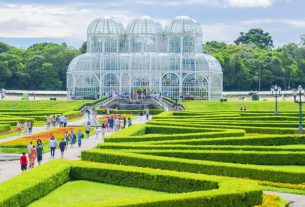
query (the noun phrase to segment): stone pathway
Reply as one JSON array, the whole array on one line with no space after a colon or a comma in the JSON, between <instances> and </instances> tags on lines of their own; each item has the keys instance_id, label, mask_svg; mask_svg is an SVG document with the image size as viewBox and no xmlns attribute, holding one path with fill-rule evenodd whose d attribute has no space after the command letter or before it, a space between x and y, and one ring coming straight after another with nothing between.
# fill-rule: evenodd
<instances>
[{"instance_id":1,"label":"stone pathway","mask_svg":"<svg viewBox=\"0 0 305 207\"><path fill-rule=\"evenodd\" d=\"M67 150L66 150L64 155L64 159L71 160L76 160L80 159L80 155L82 150L93 148L98 144L101 142L101 135L97 140L95 134L89 137L90 138L83 139L81 148L78 148L77 143L72 149L70 145L69 145ZM1 183L18 175L21 173L19 160L17 161L0 161L0 183ZM55 158L51 158L50 153L45 153L43 156L43 160L42 164L54 159L61 159L61 154L59 149L56 149L55 154ZM144 116L142 117L138 117L134 120L131 122L134 124L142 124L147 122ZM84 120L80 120L73 122L72 122L67 125L77 125L79 121L79 123L84 123L85 119L84 117ZM106 136L107 136L114 133L115 132L106 132ZM6 138L6 140L9 140L14 138Z\"/></svg>"},{"instance_id":2,"label":"stone pathway","mask_svg":"<svg viewBox=\"0 0 305 207\"><path fill-rule=\"evenodd\" d=\"M283 199L289 202L290 202L290 203L289 207L305 207L305 195L293 194L288 193L284 193L269 191L264 191L264 193L269 194L274 194L279 196Z\"/></svg>"}]
</instances>

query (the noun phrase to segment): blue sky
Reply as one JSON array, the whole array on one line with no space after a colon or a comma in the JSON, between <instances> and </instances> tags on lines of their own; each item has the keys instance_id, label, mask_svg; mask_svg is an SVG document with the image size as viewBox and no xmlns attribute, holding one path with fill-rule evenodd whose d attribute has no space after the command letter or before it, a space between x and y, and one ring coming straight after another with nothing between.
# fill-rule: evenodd
<instances>
[{"instance_id":1,"label":"blue sky","mask_svg":"<svg viewBox=\"0 0 305 207\"><path fill-rule=\"evenodd\" d=\"M114 16L126 26L132 17L147 15L157 19L164 25L174 17L181 15L190 16L198 21L203 26L203 42L214 40L232 43L238 36L240 32L245 32L252 28L261 28L268 32L272 35L275 45L278 46L291 42L300 43L300 35L305 34L305 0L111 0L92 0L88 1L84 0L22 0L0 0L0 41L5 41L15 46L24 48L36 42L65 42L74 47L79 47L82 42L86 40L86 29L88 25L93 19L103 16Z\"/></svg>"}]
</instances>

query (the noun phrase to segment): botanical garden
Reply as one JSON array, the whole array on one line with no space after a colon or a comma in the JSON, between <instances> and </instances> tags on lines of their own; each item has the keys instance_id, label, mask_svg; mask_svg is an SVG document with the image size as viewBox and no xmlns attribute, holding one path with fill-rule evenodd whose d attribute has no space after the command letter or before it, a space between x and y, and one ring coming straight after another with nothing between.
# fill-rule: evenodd
<instances>
[{"instance_id":1,"label":"botanical garden","mask_svg":"<svg viewBox=\"0 0 305 207\"><path fill-rule=\"evenodd\" d=\"M25 49L17 48L0 41L0 207L107 207L111 206L148 207L290 207L305 206L305 131L303 127L303 112L302 105L305 101L305 92L301 85L305 83L305 36L301 36L301 44L291 43L274 48L271 34L258 28L251 29L246 33L242 32L233 44L214 41L202 43L203 29L195 19L185 16L173 17L163 25L157 20L147 16L132 18L125 27L118 19L106 16L92 20L87 29L87 39L78 50L63 43L36 43ZM40 162L35 148L36 142L41 148ZM30 158L34 164L29 165Z\"/></svg>"},{"instance_id":2,"label":"botanical garden","mask_svg":"<svg viewBox=\"0 0 305 207\"><path fill-rule=\"evenodd\" d=\"M0 184L0 203L2 207L21 206L213 206L217 207L228 206L285 206L285 202L275 195L263 195L263 190L305 194L305 169L303 165L305 158L304 150L305 140L305 135L294 134L298 124L298 105L288 101L279 101L280 116L274 116L274 101L233 101L229 102L209 101L181 101L180 103L185 107L185 111L158 111L147 124L137 124L106 137L105 143L101 143L92 149L81 151L81 160L72 161L68 160L54 160ZM15 120L26 120L33 119L39 124L46 114L64 113L73 119L77 119L79 114L78 110L86 102L90 105L94 101L1 101L0 105L2 140L14 133ZM0 143L0 153L22 153L30 140L36 140L38 136L46 144L52 132L59 140L62 136L63 127L46 132ZM239 108L245 105L249 108L245 111ZM61 109L55 109L57 104L61 105ZM14 110L10 109L14 105Z\"/></svg>"}]
</instances>

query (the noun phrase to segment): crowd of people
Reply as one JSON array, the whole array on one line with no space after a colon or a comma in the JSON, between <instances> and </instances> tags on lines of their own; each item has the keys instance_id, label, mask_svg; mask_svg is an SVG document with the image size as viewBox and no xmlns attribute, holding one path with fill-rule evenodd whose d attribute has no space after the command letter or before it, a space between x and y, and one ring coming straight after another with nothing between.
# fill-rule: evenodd
<instances>
[{"instance_id":1,"label":"crowd of people","mask_svg":"<svg viewBox=\"0 0 305 207\"><path fill-rule=\"evenodd\" d=\"M33 128L33 122L31 119L30 121L26 121L23 123L24 133L25 135L30 134L32 134ZM21 134L22 129L20 121L18 119L16 126L17 131L20 136Z\"/></svg>"},{"instance_id":2,"label":"crowd of people","mask_svg":"<svg viewBox=\"0 0 305 207\"><path fill-rule=\"evenodd\" d=\"M61 127L65 127L67 126L68 118L64 115L47 115L46 118L47 129L51 129L52 126L52 128Z\"/></svg>"},{"instance_id":3,"label":"crowd of people","mask_svg":"<svg viewBox=\"0 0 305 207\"><path fill-rule=\"evenodd\" d=\"M64 135L64 136L58 144L58 142L54 136L51 137L49 142L49 146L51 158L55 158L55 152L57 148L59 149L61 154L61 158L64 158L64 153L67 149L68 151L68 147L70 144L70 148L74 148L74 146L77 142L77 144L80 149L82 142L83 137L84 139L84 135L82 131L80 129L76 134L72 129L69 134L67 130ZM34 168L36 160L36 158L39 165L40 165L42 161L44 150L43 144L41 140L42 139L38 139L36 145L34 145L32 141L27 145L27 149L28 155L27 157L25 152L21 155L20 159L21 169L23 171L27 170L29 168Z\"/></svg>"}]
</instances>

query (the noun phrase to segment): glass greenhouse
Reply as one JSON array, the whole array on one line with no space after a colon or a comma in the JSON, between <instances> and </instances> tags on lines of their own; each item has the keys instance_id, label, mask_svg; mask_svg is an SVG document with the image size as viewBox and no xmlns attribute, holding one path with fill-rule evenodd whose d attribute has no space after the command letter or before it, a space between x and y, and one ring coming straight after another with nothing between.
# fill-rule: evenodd
<instances>
[{"instance_id":1,"label":"glass greenhouse","mask_svg":"<svg viewBox=\"0 0 305 207\"><path fill-rule=\"evenodd\" d=\"M138 90L144 90L147 92L155 92L173 98L188 97L192 98L213 99L220 99L222 95L223 76L222 69L218 61L211 55L202 53L202 32L201 25L195 20L191 18L183 16L176 17L163 28L161 24L156 20L150 17L145 16L132 19L125 29L123 25L113 17L104 17L96 19L88 26L87 35L87 53L78 56L72 60L68 68L67 75L67 89L70 97L75 96L83 98L89 97L97 94L109 96L115 92L122 92L132 94Z\"/></svg>"}]
</instances>

